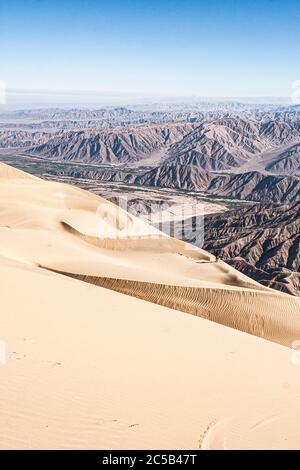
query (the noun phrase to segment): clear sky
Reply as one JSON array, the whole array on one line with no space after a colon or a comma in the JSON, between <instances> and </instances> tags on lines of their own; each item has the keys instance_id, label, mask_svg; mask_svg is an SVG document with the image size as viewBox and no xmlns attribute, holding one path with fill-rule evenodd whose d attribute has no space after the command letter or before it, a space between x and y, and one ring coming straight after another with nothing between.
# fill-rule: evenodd
<instances>
[{"instance_id":1,"label":"clear sky","mask_svg":"<svg viewBox=\"0 0 300 470\"><path fill-rule=\"evenodd\" d=\"M8 88L64 90L92 90L162 94L236 97L241 96L290 96L293 81L300 80L300 0L214 0L210 1L192 0L87 0L6 0L0 0L0 80L5 80Z\"/></svg>"}]
</instances>

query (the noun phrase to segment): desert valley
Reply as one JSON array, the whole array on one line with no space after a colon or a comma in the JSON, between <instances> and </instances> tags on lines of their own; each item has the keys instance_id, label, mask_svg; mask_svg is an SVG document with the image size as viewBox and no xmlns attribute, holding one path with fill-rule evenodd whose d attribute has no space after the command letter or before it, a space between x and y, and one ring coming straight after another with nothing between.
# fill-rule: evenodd
<instances>
[{"instance_id":1,"label":"desert valley","mask_svg":"<svg viewBox=\"0 0 300 470\"><path fill-rule=\"evenodd\" d=\"M299 357L300 325L300 108L296 106L247 106L236 103L227 103L215 109L213 105L173 106L151 110L147 108L55 109L10 112L0 115L0 250L1 310L0 325L2 352L0 395L0 448L8 449L299 449L300 390ZM195 227L199 218L202 235L193 230L165 232L162 219L171 215L179 226ZM185 205L202 207L190 220L181 217L180 208ZM126 211L120 202L123 197L128 202ZM147 217L155 206L154 218Z\"/></svg>"},{"instance_id":2,"label":"desert valley","mask_svg":"<svg viewBox=\"0 0 300 470\"><path fill-rule=\"evenodd\" d=\"M147 107L88 110L73 109L67 110L51 109L7 113L0 115L0 161L48 180L70 183L116 202L122 195L130 199L129 209L136 215L147 212L150 203L169 205L171 211L184 204L201 204L207 217L203 248L207 248L261 283L294 295L300 294L299 222L300 212L300 110L299 106L244 105L236 103L219 104L215 110L213 105L213 104L165 106L155 112ZM230 218L230 228L220 226L225 210ZM185 234L184 240L195 244L195 237Z\"/></svg>"}]
</instances>

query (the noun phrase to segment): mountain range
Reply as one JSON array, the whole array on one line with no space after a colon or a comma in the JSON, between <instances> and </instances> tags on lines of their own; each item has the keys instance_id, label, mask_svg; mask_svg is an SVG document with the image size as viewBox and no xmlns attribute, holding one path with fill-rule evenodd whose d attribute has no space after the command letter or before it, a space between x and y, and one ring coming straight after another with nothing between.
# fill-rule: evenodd
<instances>
[{"instance_id":1,"label":"mountain range","mask_svg":"<svg viewBox=\"0 0 300 470\"><path fill-rule=\"evenodd\" d=\"M250 162L255 156L284 146L282 155L276 156L277 160L289 158L289 164L283 163L277 167L272 167L272 162L268 163L267 168L272 172L278 172L285 166L294 172L299 168L299 148L296 144L300 142L300 127L298 123L281 121L258 122L251 119L239 118L224 118L213 121L206 121L200 124L196 123L170 123L166 125L154 125L134 126L109 130L92 130L60 132L51 136L47 142L35 146L30 149L29 153L38 156L66 161L74 161L104 163L129 163L143 160L152 156L155 151L161 151L161 162L174 163L182 165L195 165L205 170L212 171L220 171L238 168ZM285 150L290 144L291 150Z\"/></svg>"},{"instance_id":2,"label":"mountain range","mask_svg":"<svg viewBox=\"0 0 300 470\"><path fill-rule=\"evenodd\" d=\"M59 130L50 132L43 129L32 131L21 129L0 129L0 147L5 149L19 147L24 155L37 158L42 162L55 162L46 168L46 176L51 178L72 177L76 183L83 179L106 183L120 183L132 187L179 190L188 195L192 193L207 197L229 201L246 201L254 204L238 211L207 215L205 244L211 252L221 252L222 257L246 274L262 283L296 295L300 294L299 281L298 238L300 190L300 131L299 108L295 107L281 112L264 111L239 114L213 113L208 120L200 115L190 121L132 125L121 125L111 128ZM103 118L112 119L135 114L121 108L117 110L95 111L56 111L51 114L43 113L40 117L60 120L64 118L79 120ZM28 119L28 115L20 114L19 121ZM38 118L38 113L30 117Z\"/></svg>"}]
</instances>

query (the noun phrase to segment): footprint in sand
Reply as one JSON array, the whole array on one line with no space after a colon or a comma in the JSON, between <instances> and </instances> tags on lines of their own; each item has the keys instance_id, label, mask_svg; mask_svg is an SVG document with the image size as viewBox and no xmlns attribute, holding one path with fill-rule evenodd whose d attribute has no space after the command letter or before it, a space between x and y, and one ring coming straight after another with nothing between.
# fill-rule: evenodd
<instances>
[{"instance_id":1,"label":"footprint in sand","mask_svg":"<svg viewBox=\"0 0 300 470\"><path fill-rule=\"evenodd\" d=\"M282 431L287 427L285 422L289 417L275 415L258 417L250 419L246 417L231 417L213 421L209 424L204 432L200 437L199 442L199 450L231 450L245 448L251 449L253 442L257 441L260 435L267 439L269 433L272 438L272 443L274 440L274 448L281 448L286 439ZM274 429L278 430L278 435L274 436Z\"/></svg>"},{"instance_id":2,"label":"footprint in sand","mask_svg":"<svg viewBox=\"0 0 300 470\"><path fill-rule=\"evenodd\" d=\"M22 359L26 358L26 354L17 352L15 351L14 351L8 356L9 360L22 360Z\"/></svg>"}]
</instances>

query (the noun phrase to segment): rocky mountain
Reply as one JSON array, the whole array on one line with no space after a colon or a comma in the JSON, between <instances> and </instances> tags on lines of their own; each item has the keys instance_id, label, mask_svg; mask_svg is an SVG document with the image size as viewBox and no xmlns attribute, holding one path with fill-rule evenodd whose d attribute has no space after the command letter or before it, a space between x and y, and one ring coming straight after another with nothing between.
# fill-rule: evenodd
<instances>
[{"instance_id":1,"label":"rocky mountain","mask_svg":"<svg viewBox=\"0 0 300 470\"><path fill-rule=\"evenodd\" d=\"M78 161L88 163L92 162L99 163L126 163L139 161L150 156L152 154L165 148L179 140L193 128L193 124L184 123L182 124L172 124L157 126L141 126L118 128L111 130L94 131L92 130L63 132L55 136L46 143L35 147L30 150L30 154L45 157L62 161Z\"/></svg>"},{"instance_id":2,"label":"rocky mountain","mask_svg":"<svg viewBox=\"0 0 300 470\"><path fill-rule=\"evenodd\" d=\"M259 172L254 171L245 173L235 174L219 175L212 178L206 190L208 193L222 197L229 197L234 199L238 199L251 201L280 203L291 202L296 202L300 200L300 177L292 176L265 175Z\"/></svg>"},{"instance_id":3,"label":"rocky mountain","mask_svg":"<svg viewBox=\"0 0 300 470\"><path fill-rule=\"evenodd\" d=\"M290 147L286 150L279 154L275 160L270 163L266 166L266 170L274 173L283 174L287 174L291 175L295 174L300 173L300 142Z\"/></svg>"},{"instance_id":4,"label":"rocky mountain","mask_svg":"<svg viewBox=\"0 0 300 470\"><path fill-rule=\"evenodd\" d=\"M214 196L251 201L264 202L273 202L275 203L300 201L300 177L292 176L265 175L259 172L250 172L234 174L228 173L229 174L220 175L208 172L196 165L183 165L172 163L174 164L166 164L150 170L142 175L134 179L135 184L139 184L157 187L173 188L184 190L205 192Z\"/></svg>"},{"instance_id":5,"label":"rocky mountain","mask_svg":"<svg viewBox=\"0 0 300 470\"><path fill-rule=\"evenodd\" d=\"M201 168L195 165L165 164L167 165L162 165L147 172L143 175L139 176L134 180L135 184L157 187L164 187L176 189L196 191L204 191L208 186L210 174Z\"/></svg>"},{"instance_id":6,"label":"rocky mountain","mask_svg":"<svg viewBox=\"0 0 300 470\"><path fill-rule=\"evenodd\" d=\"M276 120L272 120L261 123L259 131L260 137L265 139L270 142L273 146L277 146L289 144L299 140L300 132L300 127L299 122L289 123L291 122Z\"/></svg>"},{"instance_id":7,"label":"rocky mountain","mask_svg":"<svg viewBox=\"0 0 300 470\"><path fill-rule=\"evenodd\" d=\"M146 171L140 171L111 167L103 168L91 165L80 165L58 166L47 169L47 173L59 177L64 176L110 182L120 182L142 186L200 192L211 196L264 203L281 203L296 202L300 200L300 176L290 176L266 175L256 171L241 173L216 174L206 171L195 165L164 164Z\"/></svg>"},{"instance_id":8,"label":"rocky mountain","mask_svg":"<svg viewBox=\"0 0 300 470\"><path fill-rule=\"evenodd\" d=\"M205 111L178 108L155 111L148 109L131 110L121 107L113 109L91 110L41 110L19 113L15 129L12 115L4 125L9 127L0 129L0 148L24 147L26 155L42 157L40 165L47 165L45 173L49 175L106 182L121 182L127 185L127 190L132 191L132 185L200 192L213 199L218 198L252 201L251 205L239 210L205 216L205 248L216 254L239 270L265 285L296 295L300 295L300 107L277 111L269 108L267 112L254 109L239 115L232 113L232 109ZM52 133L41 130L39 118L44 118L45 128L55 129ZM36 126L36 131L17 128L24 121L28 126ZM145 159L150 159L152 167L147 169ZM76 127L72 130L56 130L61 129ZM187 235L189 242L195 242Z\"/></svg>"},{"instance_id":9,"label":"rocky mountain","mask_svg":"<svg viewBox=\"0 0 300 470\"><path fill-rule=\"evenodd\" d=\"M240 118L224 118L209 122L205 122L201 124L193 130L180 141L174 144L168 151L168 161L180 164L191 164L199 166L207 170L225 170L238 167L250 160L254 155L281 145L285 145L292 142L300 142L300 134L298 126L284 121L278 121L260 122L250 119Z\"/></svg>"},{"instance_id":10,"label":"rocky mountain","mask_svg":"<svg viewBox=\"0 0 300 470\"><path fill-rule=\"evenodd\" d=\"M0 130L0 148L23 148L31 146L34 144L38 145L43 144L48 141L51 135L49 133L41 131L35 131L35 132L20 130Z\"/></svg>"},{"instance_id":11,"label":"rocky mountain","mask_svg":"<svg viewBox=\"0 0 300 470\"><path fill-rule=\"evenodd\" d=\"M190 164L199 166L206 170L225 170L234 167L240 166L248 160L249 154L261 152L264 148L264 144L260 141L258 133L258 124L254 121L238 118L234 119L225 118L210 122L205 122L199 126L181 140L170 148L168 160L173 163L184 164Z\"/></svg>"},{"instance_id":12,"label":"rocky mountain","mask_svg":"<svg viewBox=\"0 0 300 470\"><path fill-rule=\"evenodd\" d=\"M205 248L220 256L224 260L231 263L238 269L264 284L293 294L300 295L300 202L294 204L274 205L256 205L242 209L238 212L233 211L205 216Z\"/></svg>"},{"instance_id":13,"label":"rocky mountain","mask_svg":"<svg viewBox=\"0 0 300 470\"><path fill-rule=\"evenodd\" d=\"M109 129L99 128L95 129L57 130L49 133L16 129L1 130L0 143L2 147L16 146L31 147L28 154L54 160L87 163L105 163L121 164L141 161L157 154L160 164L193 165L208 171L236 171L239 167L247 165L248 170L255 169L255 165L251 168L251 162L255 162L258 156L268 151L275 151L274 159L268 160L266 171L273 173L292 174L297 173L299 166L300 125L298 121L256 119L245 116L225 117L215 119L189 122L141 125L124 125ZM66 115L76 120L69 123L82 122L88 117L97 122L97 116L104 120L107 115L108 121L116 116L120 118L131 110L124 108L113 110L84 111L72 110L61 112L54 110L51 116L60 128L62 116ZM188 187L186 175L183 185Z\"/></svg>"}]
</instances>

